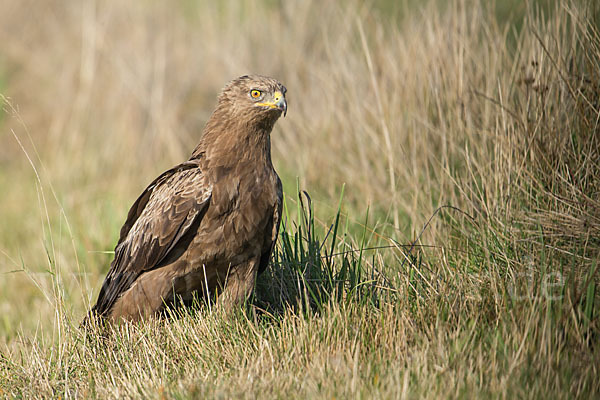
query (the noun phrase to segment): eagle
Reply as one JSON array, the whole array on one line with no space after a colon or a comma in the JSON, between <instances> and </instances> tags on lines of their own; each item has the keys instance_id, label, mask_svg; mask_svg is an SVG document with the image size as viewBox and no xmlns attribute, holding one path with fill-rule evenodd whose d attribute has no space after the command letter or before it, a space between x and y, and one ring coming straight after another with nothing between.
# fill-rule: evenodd
<instances>
[{"instance_id":1,"label":"eagle","mask_svg":"<svg viewBox=\"0 0 600 400\"><path fill-rule=\"evenodd\" d=\"M114 252L114 258L89 316L112 322L135 321L158 315L167 309L182 304L188 305L195 299L215 300L219 306L229 308L243 302L253 290L255 278L266 269L276 242L281 217L282 199L282 186L271 160L270 134L278 118L287 113L286 88L278 80L264 76L246 75L235 79L225 86L218 98L217 106L207 122L199 143L188 160L164 172L148 185L130 208Z\"/></svg>"}]
</instances>

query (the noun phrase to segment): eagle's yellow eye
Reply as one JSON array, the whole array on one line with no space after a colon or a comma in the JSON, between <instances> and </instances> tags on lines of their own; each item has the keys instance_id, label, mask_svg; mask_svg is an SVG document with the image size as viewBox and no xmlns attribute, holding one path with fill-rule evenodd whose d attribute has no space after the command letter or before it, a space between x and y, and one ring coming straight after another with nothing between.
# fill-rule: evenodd
<instances>
[{"instance_id":1,"label":"eagle's yellow eye","mask_svg":"<svg viewBox=\"0 0 600 400\"><path fill-rule=\"evenodd\" d=\"M250 95L251 93L251 97L255 98L259 98L261 96L261 92L259 90L253 89L255 90L251 90Z\"/></svg>"}]
</instances>

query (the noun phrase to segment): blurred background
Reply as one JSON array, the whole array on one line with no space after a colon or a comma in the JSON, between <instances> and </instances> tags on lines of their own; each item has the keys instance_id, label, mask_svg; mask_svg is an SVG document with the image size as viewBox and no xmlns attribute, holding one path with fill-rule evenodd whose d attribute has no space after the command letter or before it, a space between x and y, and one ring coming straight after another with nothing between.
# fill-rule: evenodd
<instances>
[{"instance_id":1,"label":"blurred background","mask_svg":"<svg viewBox=\"0 0 600 400\"><path fill-rule=\"evenodd\" d=\"M349 224L368 222L374 241L379 237L410 244L440 205L460 207L492 230L501 256L483 258L486 264L515 268L535 262L538 231L548 232L575 247L557 247L573 254L586 246L576 262L588 263L597 252L598 215L597 162L592 162L598 132L587 134L571 149L577 106L586 102L598 107L583 89L581 103L569 94L579 88L578 77L598 78L594 56L587 64L581 49L589 31L586 20L597 18L591 2L459 1L193 1L63 1L1 0L0 9L0 190L0 342L8 341L20 331L32 332L56 321L56 301L64 302L66 312L77 321L95 299L128 209L142 189L162 171L186 159L199 139L221 88L231 79L250 72L276 77L288 87L289 112L272 133L273 158L288 196L295 197L297 181L314 199L319 219L333 215L345 183L343 208ZM421 242L442 245L456 239L464 249L470 234L460 213L433 219ZM576 155L589 154L588 170L561 167L583 165Z\"/></svg>"}]
</instances>

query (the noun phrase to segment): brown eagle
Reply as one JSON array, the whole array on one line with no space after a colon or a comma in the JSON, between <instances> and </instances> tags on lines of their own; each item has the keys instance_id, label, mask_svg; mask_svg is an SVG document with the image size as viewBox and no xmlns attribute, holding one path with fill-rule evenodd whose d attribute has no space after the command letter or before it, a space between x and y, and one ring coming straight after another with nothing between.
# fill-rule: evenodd
<instances>
[{"instance_id":1,"label":"brown eagle","mask_svg":"<svg viewBox=\"0 0 600 400\"><path fill-rule=\"evenodd\" d=\"M200 141L189 159L161 174L142 193L132 206L121 230L114 257L91 314L109 321L136 320L158 314L167 307L191 302L194 297L206 299L217 297L218 303L228 308L245 300L252 290L256 278L267 266L276 241L281 216L282 186L271 160L270 134L277 119L287 111L286 88L277 80L261 76L243 76L232 81L222 90L215 110L206 125Z\"/></svg>"}]
</instances>

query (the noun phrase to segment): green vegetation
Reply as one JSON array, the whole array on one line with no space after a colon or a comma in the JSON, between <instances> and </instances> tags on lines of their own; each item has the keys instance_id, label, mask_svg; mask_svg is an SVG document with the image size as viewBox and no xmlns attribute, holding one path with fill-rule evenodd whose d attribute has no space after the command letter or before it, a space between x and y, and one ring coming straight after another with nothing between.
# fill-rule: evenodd
<instances>
[{"instance_id":1,"label":"green vegetation","mask_svg":"<svg viewBox=\"0 0 600 400\"><path fill-rule=\"evenodd\" d=\"M82 3L79 7L52 0L33 9L14 0L0 12L0 86L3 111L0 116L0 393L1 397L297 398L592 398L600 396L598 337L600 333L600 39L598 6L581 1L539 2L507 9L501 1L492 7L468 0L425 4L354 1L344 3L305 1L147 3L143 2ZM281 236L272 262L245 306L227 315L208 304L175 312L172 318L119 326L105 336L79 328L79 323L95 299L128 207L147 183L165 169L187 157L196 142L222 84L248 71L275 76L288 86L289 112L272 133L273 158L284 182L286 206Z\"/></svg>"}]
</instances>

